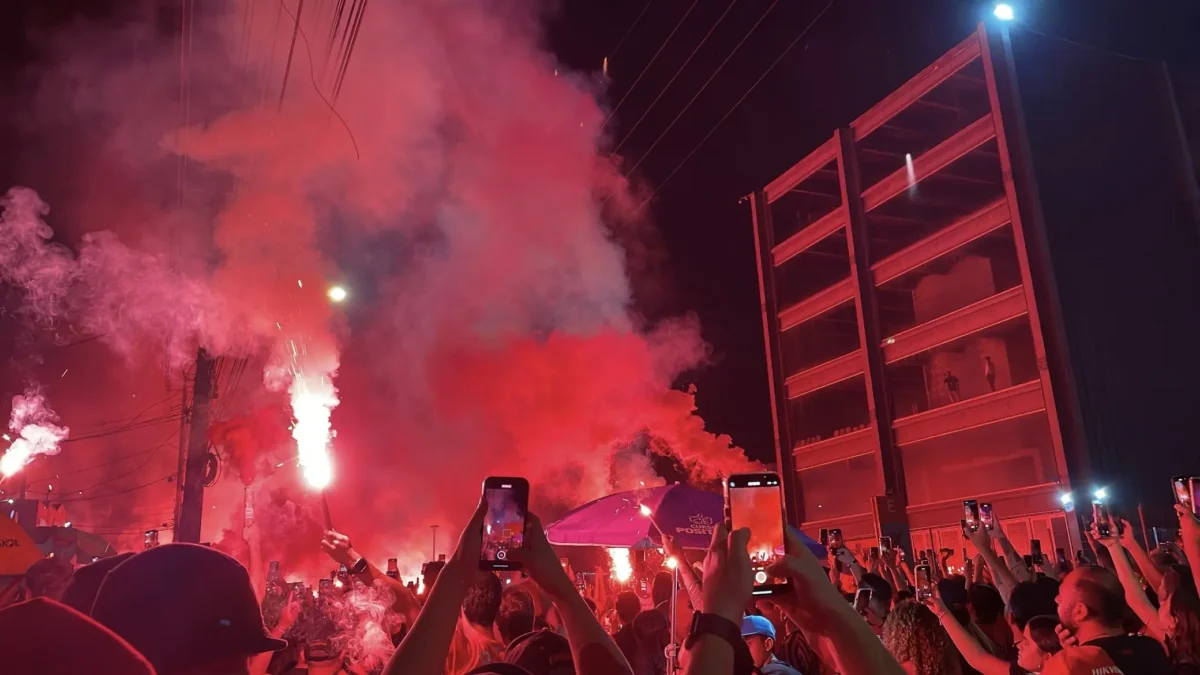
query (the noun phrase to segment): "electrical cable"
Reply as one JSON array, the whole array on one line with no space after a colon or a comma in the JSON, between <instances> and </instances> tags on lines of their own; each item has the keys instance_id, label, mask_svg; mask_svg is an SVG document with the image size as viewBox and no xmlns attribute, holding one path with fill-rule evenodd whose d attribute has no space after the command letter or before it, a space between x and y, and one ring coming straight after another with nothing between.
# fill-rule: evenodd
<instances>
[{"instance_id":1,"label":"electrical cable","mask_svg":"<svg viewBox=\"0 0 1200 675\"><path fill-rule=\"evenodd\" d=\"M667 83L660 89L658 94L633 125L626 133L624 137L612 151L615 155L633 134L670 87L683 71L735 5L738 0L732 0L705 35L694 48Z\"/></svg>"},{"instance_id":2,"label":"electrical cable","mask_svg":"<svg viewBox=\"0 0 1200 675\"><path fill-rule=\"evenodd\" d=\"M693 0L692 3L642 70L618 102L609 113L602 124L602 128L606 126L612 119L618 110L635 88L658 57L698 4L698 0Z\"/></svg>"},{"instance_id":3,"label":"electrical cable","mask_svg":"<svg viewBox=\"0 0 1200 675\"><path fill-rule=\"evenodd\" d=\"M751 27L730 53L715 70L688 102L684 106L667 127L659 135L642 157L624 176L629 177L653 151L661 141L721 71L724 67L777 4L780 0L773 0L767 9Z\"/></svg>"},{"instance_id":4,"label":"electrical cable","mask_svg":"<svg viewBox=\"0 0 1200 675\"><path fill-rule=\"evenodd\" d=\"M733 112L799 42L837 0L830 0L816 16L767 68L764 72L717 122L708 132L676 166L667 176L643 202L641 206L644 208L653 198L712 135Z\"/></svg>"},{"instance_id":5,"label":"electrical cable","mask_svg":"<svg viewBox=\"0 0 1200 675\"><path fill-rule=\"evenodd\" d=\"M643 6L641 11L637 16L613 49L609 51L607 58L612 59L616 54L639 23L655 0L651 0Z\"/></svg>"}]
</instances>

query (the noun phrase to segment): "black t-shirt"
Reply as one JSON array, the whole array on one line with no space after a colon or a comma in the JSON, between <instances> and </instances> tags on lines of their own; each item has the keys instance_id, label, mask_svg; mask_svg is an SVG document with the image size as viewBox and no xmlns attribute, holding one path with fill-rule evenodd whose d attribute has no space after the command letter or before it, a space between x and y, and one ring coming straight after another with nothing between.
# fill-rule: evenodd
<instances>
[{"instance_id":1,"label":"black t-shirt","mask_svg":"<svg viewBox=\"0 0 1200 675\"><path fill-rule=\"evenodd\" d=\"M1159 642L1149 637L1134 635L1121 635L1101 638L1084 643L1089 646L1100 647L1120 670L1123 675L1170 675L1172 669L1165 650Z\"/></svg>"}]
</instances>

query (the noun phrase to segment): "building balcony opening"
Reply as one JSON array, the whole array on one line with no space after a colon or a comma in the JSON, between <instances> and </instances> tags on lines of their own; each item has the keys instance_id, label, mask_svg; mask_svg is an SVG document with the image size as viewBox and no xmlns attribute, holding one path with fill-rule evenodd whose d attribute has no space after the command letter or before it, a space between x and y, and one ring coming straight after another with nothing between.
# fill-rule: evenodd
<instances>
[{"instance_id":1,"label":"building balcony opening","mask_svg":"<svg viewBox=\"0 0 1200 675\"><path fill-rule=\"evenodd\" d=\"M885 370L892 406L893 419L899 419L999 391L1039 378L1028 314L1022 314L1017 317L999 322L976 332L947 341L932 348L886 365Z\"/></svg>"},{"instance_id":2,"label":"building balcony opening","mask_svg":"<svg viewBox=\"0 0 1200 675\"><path fill-rule=\"evenodd\" d=\"M894 172L906 167L906 156L917 157L944 141L990 112L990 104L982 60L976 59L856 143L863 187L872 185Z\"/></svg>"},{"instance_id":3,"label":"building balcony opening","mask_svg":"<svg viewBox=\"0 0 1200 675\"><path fill-rule=\"evenodd\" d=\"M955 160L941 170L910 186L868 212L866 218L872 261L879 261L928 237L1004 196L1005 192L996 139L991 139Z\"/></svg>"},{"instance_id":4,"label":"building balcony opening","mask_svg":"<svg viewBox=\"0 0 1200 675\"><path fill-rule=\"evenodd\" d=\"M864 378L861 374L788 401L789 429L794 448L809 445L866 428L870 423L868 399Z\"/></svg>"},{"instance_id":5,"label":"building balcony opening","mask_svg":"<svg viewBox=\"0 0 1200 675\"><path fill-rule=\"evenodd\" d=\"M874 454L867 454L796 472L801 496L804 522L810 522L872 513L871 501L877 492L878 480L877 460Z\"/></svg>"},{"instance_id":6,"label":"building balcony opening","mask_svg":"<svg viewBox=\"0 0 1200 675\"><path fill-rule=\"evenodd\" d=\"M838 229L808 249L784 262L775 269L777 300L779 308L783 309L802 301L848 278L850 271L849 250L844 229Z\"/></svg>"},{"instance_id":7,"label":"building balcony opening","mask_svg":"<svg viewBox=\"0 0 1200 675\"><path fill-rule=\"evenodd\" d=\"M1057 482L1059 478L1048 417L1043 409L1030 413L899 447L905 472L905 482L910 507L950 500L974 498L1004 491Z\"/></svg>"},{"instance_id":8,"label":"building balcony opening","mask_svg":"<svg viewBox=\"0 0 1200 675\"><path fill-rule=\"evenodd\" d=\"M784 331L780 335L780 347L784 373L790 375L803 371L861 348L855 302L850 301L797 326Z\"/></svg>"},{"instance_id":9,"label":"building balcony opening","mask_svg":"<svg viewBox=\"0 0 1200 675\"><path fill-rule=\"evenodd\" d=\"M1011 227L1007 225L984 235L880 285L877 290L881 328L883 336L891 336L938 318L1008 289L1021 285L1021 274Z\"/></svg>"},{"instance_id":10,"label":"building balcony opening","mask_svg":"<svg viewBox=\"0 0 1200 675\"><path fill-rule=\"evenodd\" d=\"M842 199L839 174L836 159L827 163L811 175L773 201L769 206L771 217L775 244L781 243L791 236L796 234L842 205Z\"/></svg>"}]
</instances>

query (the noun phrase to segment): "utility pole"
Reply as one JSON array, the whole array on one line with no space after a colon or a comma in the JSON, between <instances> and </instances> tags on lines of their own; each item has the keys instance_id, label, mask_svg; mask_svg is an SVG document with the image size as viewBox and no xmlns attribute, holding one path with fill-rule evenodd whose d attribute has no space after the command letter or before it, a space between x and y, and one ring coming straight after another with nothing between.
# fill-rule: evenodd
<instances>
[{"instance_id":1,"label":"utility pole","mask_svg":"<svg viewBox=\"0 0 1200 675\"><path fill-rule=\"evenodd\" d=\"M436 536L437 530L439 526L435 524L430 526L432 534L432 554L430 560L435 561L437 560L436 545Z\"/></svg>"},{"instance_id":2,"label":"utility pole","mask_svg":"<svg viewBox=\"0 0 1200 675\"><path fill-rule=\"evenodd\" d=\"M182 514L183 492L183 478L186 472L186 464L188 441L188 423L189 415L188 384L186 376L186 369L181 374L180 384L181 388L180 426L178 434L178 450L177 471L175 475L175 499L173 513L173 531L172 540L176 542L181 541L180 534L180 525Z\"/></svg>"},{"instance_id":3,"label":"utility pole","mask_svg":"<svg viewBox=\"0 0 1200 675\"><path fill-rule=\"evenodd\" d=\"M215 368L215 361L203 348L197 353L193 386L192 404L189 413L190 421L185 476L175 478L182 483L182 501L175 529L176 541L183 542L199 543L200 539L203 507L204 472L208 447L207 433L208 429L209 409L213 392Z\"/></svg>"}]
</instances>

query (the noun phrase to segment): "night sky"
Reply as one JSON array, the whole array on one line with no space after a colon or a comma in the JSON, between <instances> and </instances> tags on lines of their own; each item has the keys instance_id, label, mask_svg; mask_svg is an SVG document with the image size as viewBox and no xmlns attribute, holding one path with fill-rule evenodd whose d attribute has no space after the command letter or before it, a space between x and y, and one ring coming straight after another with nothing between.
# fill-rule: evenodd
<instances>
[{"instance_id":1,"label":"night sky","mask_svg":"<svg viewBox=\"0 0 1200 675\"><path fill-rule=\"evenodd\" d=\"M989 19L992 3L958 0L684 0L638 0L562 0L547 7L548 45L569 68L596 74L604 57L609 56L610 106L626 97L609 125L611 137L648 191L655 190L651 213L657 239L648 265L636 273L637 311L649 320L695 312L714 353L709 366L688 376L697 385L699 410L711 431L728 434L755 459L774 459L749 208L740 198L768 182L967 35L979 20ZM1200 23L1200 5L1191 0L1157 0L1137 3L1119 0L1064 1L1020 0L1014 2L1019 22L1043 33L1191 68L1199 61L1193 31ZM118 3L77 0L9 0L0 11L0 101L20 106L11 93L15 70L35 54L33 37L39 30L78 19L86 6L88 15L101 16ZM823 11L812 27L697 151L697 145L794 39ZM10 154L0 151L0 182L7 184L20 173ZM765 12L765 18L715 77L714 72ZM0 148L11 147L16 131L0 125ZM711 81L665 136L664 131L711 76ZM708 33L706 41L683 70L681 64ZM652 67L645 66L661 47Z\"/></svg>"}]
</instances>

